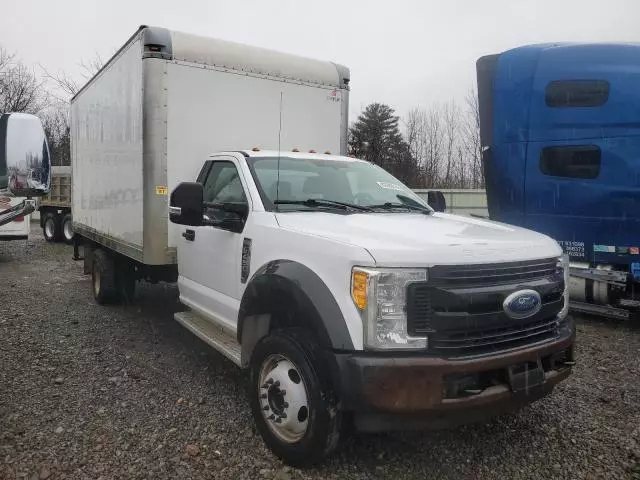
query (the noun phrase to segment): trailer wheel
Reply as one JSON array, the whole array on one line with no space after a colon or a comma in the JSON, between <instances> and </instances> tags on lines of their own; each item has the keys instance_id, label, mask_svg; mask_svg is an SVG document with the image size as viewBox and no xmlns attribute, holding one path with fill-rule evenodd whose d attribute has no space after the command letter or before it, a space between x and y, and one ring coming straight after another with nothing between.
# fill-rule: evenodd
<instances>
[{"instance_id":1,"label":"trailer wheel","mask_svg":"<svg viewBox=\"0 0 640 480\"><path fill-rule=\"evenodd\" d=\"M256 425L265 443L272 452L285 463L295 467L306 467L318 463L334 451L338 444L342 425L342 415L332 400L328 371L319 354L319 347L304 330L291 329L275 332L262 339L255 347L250 362L250 404Z\"/></svg>"},{"instance_id":2,"label":"trailer wheel","mask_svg":"<svg viewBox=\"0 0 640 480\"><path fill-rule=\"evenodd\" d=\"M72 217L70 213L66 213L62 218L61 224L62 238L66 244L72 244L73 240L74 234L72 226Z\"/></svg>"},{"instance_id":3,"label":"trailer wheel","mask_svg":"<svg viewBox=\"0 0 640 480\"><path fill-rule=\"evenodd\" d=\"M60 217L56 214L50 212L44 214L44 218L42 223L43 227L43 236L47 242L58 242L62 235Z\"/></svg>"},{"instance_id":4,"label":"trailer wheel","mask_svg":"<svg viewBox=\"0 0 640 480\"><path fill-rule=\"evenodd\" d=\"M118 291L116 283L116 278L115 265L113 257L102 250L97 249L93 253L92 276L92 283L94 298L98 304L107 304L116 302L118 298Z\"/></svg>"}]
</instances>

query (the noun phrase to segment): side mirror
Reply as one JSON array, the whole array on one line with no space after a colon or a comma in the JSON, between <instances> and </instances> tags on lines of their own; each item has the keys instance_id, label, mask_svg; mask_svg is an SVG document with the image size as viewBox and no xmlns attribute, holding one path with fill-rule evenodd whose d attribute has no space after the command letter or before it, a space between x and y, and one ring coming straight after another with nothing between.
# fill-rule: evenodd
<instances>
[{"instance_id":1,"label":"side mirror","mask_svg":"<svg viewBox=\"0 0 640 480\"><path fill-rule=\"evenodd\" d=\"M41 121L37 116L23 113L10 113L0 115L0 190L7 189L17 197L40 197L49 193L51 182L51 164L48 145Z\"/></svg>"},{"instance_id":2,"label":"side mirror","mask_svg":"<svg viewBox=\"0 0 640 480\"><path fill-rule=\"evenodd\" d=\"M236 233L241 233L244 227L244 224L248 214L249 209L247 203L224 203L221 207L222 211L232 215L227 215L218 226L226 230Z\"/></svg>"},{"instance_id":3,"label":"side mirror","mask_svg":"<svg viewBox=\"0 0 640 480\"><path fill-rule=\"evenodd\" d=\"M446 200L443 193L440 191L429 191L427 194L427 203L437 212L446 212Z\"/></svg>"},{"instance_id":4,"label":"side mirror","mask_svg":"<svg viewBox=\"0 0 640 480\"><path fill-rule=\"evenodd\" d=\"M202 184L195 182L182 182L173 190L170 197L169 216L171 222L177 224L192 226L198 226L202 225L203 219L203 188Z\"/></svg>"}]
</instances>

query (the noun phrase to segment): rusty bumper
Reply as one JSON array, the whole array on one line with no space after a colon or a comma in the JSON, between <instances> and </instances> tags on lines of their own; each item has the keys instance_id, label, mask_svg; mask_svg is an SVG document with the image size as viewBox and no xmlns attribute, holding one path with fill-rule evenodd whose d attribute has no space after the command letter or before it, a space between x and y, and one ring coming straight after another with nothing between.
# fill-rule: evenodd
<instances>
[{"instance_id":1,"label":"rusty bumper","mask_svg":"<svg viewBox=\"0 0 640 480\"><path fill-rule=\"evenodd\" d=\"M570 375L574 357L575 330L571 328L570 334L554 341L513 351L478 358L450 359L420 356L386 356L348 355L337 358L341 373L341 399L345 410L353 412L357 428L370 431L413 428L443 428L483 420L500 413L515 410L550 393L556 385ZM536 381L531 381L530 367L537 374ZM527 371L519 376L513 373Z\"/></svg>"}]
</instances>

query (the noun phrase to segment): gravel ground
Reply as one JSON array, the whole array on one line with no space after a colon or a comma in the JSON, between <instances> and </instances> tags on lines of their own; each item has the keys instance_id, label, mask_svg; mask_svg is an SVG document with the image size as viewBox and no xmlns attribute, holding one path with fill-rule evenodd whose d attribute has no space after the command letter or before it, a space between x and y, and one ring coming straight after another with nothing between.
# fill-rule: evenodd
<instances>
[{"instance_id":1,"label":"gravel ground","mask_svg":"<svg viewBox=\"0 0 640 480\"><path fill-rule=\"evenodd\" d=\"M303 471L284 467L264 446L253 425L246 399L246 375L172 320L178 290L166 285L142 285L132 306L98 307L91 298L89 277L82 275L81 262L72 262L70 246L45 244L34 224L32 240L0 244L0 478L56 479L167 478L289 479L308 478L340 479L509 478L640 478L640 328L629 328L596 319L579 319L578 360L574 375L550 396L513 415L482 424L444 432L356 436L347 440L337 455L321 468Z\"/></svg>"}]
</instances>

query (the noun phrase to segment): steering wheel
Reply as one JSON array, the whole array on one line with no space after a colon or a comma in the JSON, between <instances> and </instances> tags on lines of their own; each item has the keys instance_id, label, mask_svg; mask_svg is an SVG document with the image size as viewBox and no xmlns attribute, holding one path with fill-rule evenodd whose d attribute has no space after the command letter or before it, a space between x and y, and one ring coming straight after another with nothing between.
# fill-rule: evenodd
<instances>
[{"instance_id":1,"label":"steering wheel","mask_svg":"<svg viewBox=\"0 0 640 480\"><path fill-rule=\"evenodd\" d=\"M355 200L358 205L374 204L375 202L375 198L370 194L366 192L361 192L353 196Z\"/></svg>"}]
</instances>

